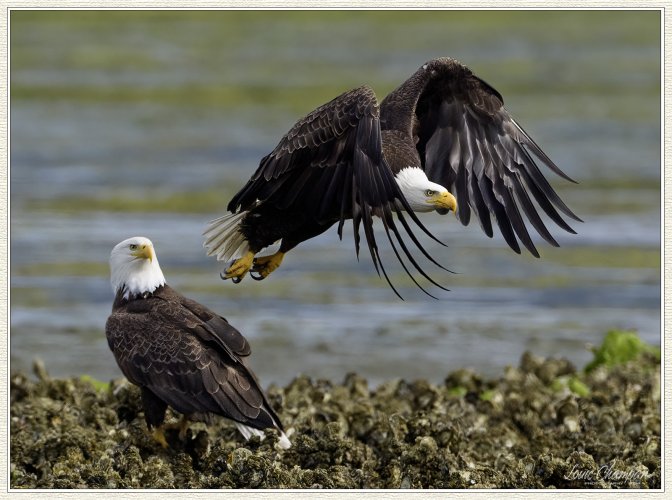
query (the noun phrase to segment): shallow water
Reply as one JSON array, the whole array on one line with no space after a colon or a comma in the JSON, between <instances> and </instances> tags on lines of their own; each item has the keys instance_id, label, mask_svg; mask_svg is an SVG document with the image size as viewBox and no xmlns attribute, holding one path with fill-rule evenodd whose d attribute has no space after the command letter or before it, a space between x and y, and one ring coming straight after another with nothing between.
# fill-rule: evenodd
<instances>
[{"instance_id":1,"label":"shallow water","mask_svg":"<svg viewBox=\"0 0 672 500\"><path fill-rule=\"evenodd\" d=\"M592 355L587 349L612 328L636 328L649 343L660 342L660 56L657 13L618 12L398 13L107 13L12 13L10 210L11 370L27 369L34 357L42 358L53 375L89 374L102 380L121 375L105 342L104 324L112 303L106 260L113 245L138 233L153 239L166 277L174 287L222 313L251 340L254 351L253 364L264 382L285 383L299 372L340 380L347 371L356 371L375 382L392 377L442 379L447 372L462 366L497 375L506 364L516 364L525 349L546 356L565 356L581 367ZM451 290L431 300L412 286L385 246L382 257L406 301L399 301L374 270L365 253L357 263L350 232L341 243L333 230L300 246L286 258L281 269L262 284L248 280L236 286L217 277L222 265L203 255L201 233L207 221L223 213L226 203L295 119L344 90L367 82L384 95L431 56L456 56L503 94L508 108L558 165L581 183L576 186L549 174L551 182L585 223L573 223L577 236L552 230L562 246L556 249L539 242L542 259L512 253L498 235L489 241L476 226L464 228L452 216L422 215L422 219L450 248L425 242L431 253L457 274L431 273Z\"/></svg>"}]
</instances>

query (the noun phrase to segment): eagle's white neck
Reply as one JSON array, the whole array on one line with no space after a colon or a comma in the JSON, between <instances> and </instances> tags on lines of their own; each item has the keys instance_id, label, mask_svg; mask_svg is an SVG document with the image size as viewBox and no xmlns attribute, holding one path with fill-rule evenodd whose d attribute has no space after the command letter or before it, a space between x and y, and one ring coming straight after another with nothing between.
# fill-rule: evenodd
<instances>
[{"instance_id":1,"label":"eagle's white neck","mask_svg":"<svg viewBox=\"0 0 672 500\"><path fill-rule=\"evenodd\" d=\"M150 239L139 237L135 237L123 241L114 247L110 255L111 284L115 294L123 290L123 298L127 299L132 296L153 292L159 287L165 284L165 279L154 251ZM132 253L138 253L131 250L131 245L138 247L149 245L152 258L140 257Z\"/></svg>"}]
</instances>

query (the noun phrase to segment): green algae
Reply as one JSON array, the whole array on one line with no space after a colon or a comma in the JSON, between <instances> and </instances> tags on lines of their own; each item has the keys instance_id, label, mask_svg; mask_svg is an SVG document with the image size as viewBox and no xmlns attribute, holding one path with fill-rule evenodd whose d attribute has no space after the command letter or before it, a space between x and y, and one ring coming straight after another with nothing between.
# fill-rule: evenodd
<instances>
[{"instance_id":1,"label":"green algae","mask_svg":"<svg viewBox=\"0 0 672 500\"><path fill-rule=\"evenodd\" d=\"M590 388L576 376L569 378L568 383L568 388L575 394L582 397L588 397L590 394Z\"/></svg>"},{"instance_id":2,"label":"green algae","mask_svg":"<svg viewBox=\"0 0 672 500\"><path fill-rule=\"evenodd\" d=\"M184 441L172 429L166 433L171 448L164 450L146 432L138 389L122 380L103 384L85 376L69 380L52 380L41 365L35 365L36 381L21 373L11 376L11 488L520 488L661 488L660 359L644 348L637 357L601 364L599 369L577 371L569 361L523 354L519 367L509 367L500 378L487 379L468 369L450 372L442 385L423 381L390 380L373 389L357 374L348 374L341 383L299 376L285 387L270 386L267 397L280 416L292 441L291 449L279 452L276 432L268 430L266 439L244 442L230 422L219 418L214 425L192 424ZM572 379L587 391L572 389Z\"/></svg>"},{"instance_id":3,"label":"green algae","mask_svg":"<svg viewBox=\"0 0 672 500\"><path fill-rule=\"evenodd\" d=\"M99 392L103 392L109 389L111 383L100 381L94 378L89 375L82 375L78 378L82 382L90 384L95 390Z\"/></svg>"},{"instance_id":4,"label":"green algae","mask_svg":"<svg viewBox=\"0 0 672 500\"><path fill-rule=\"evenodd\" d=\"M660 349L649 345L640 339L636 332L624 330L612 330L607 333L602 344L598 347L593 349L594 358L585 368L585 372L590 372L601 366L611 367L624 364L648 354L660 360Z\"/></svg>"}]
</instances>

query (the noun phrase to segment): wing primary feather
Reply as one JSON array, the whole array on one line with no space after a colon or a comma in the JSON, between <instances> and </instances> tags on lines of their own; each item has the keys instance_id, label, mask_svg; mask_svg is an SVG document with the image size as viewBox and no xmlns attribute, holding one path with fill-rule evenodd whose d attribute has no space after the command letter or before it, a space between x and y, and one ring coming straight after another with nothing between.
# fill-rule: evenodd
<instances>
[{"instance_id":1,"label":"wing primary feather","mask_svg":"<svg viewBox=\"0 0 672 500\"><path fill-rule=\"evenodd\" d=\"M528 219L537 232L541 235L543 239L553 246L558 247L559 243L552 236L544 224L522 184L520 180L513 183L514 191Z\"/></svg>"},{"instance_id":2,"label":"wing primary feather","mask_svg":"<svg viewBox=\"0 0 672 500\"><path fill-rule=\"evenodd\" d=\"M377 247L374 247L371 251L376 253L376 258L374 258L374 263L376 260L380 261L380 268L384 277L388 284L395 294L400 300L404 301L403 297L400 294L394 286L389 277L379 256ZM377 265L375 269L378 269ZM380 271L379 274L380 276Z\"/></svg>"},{"instance_id":3,"label":"wing primary feather","mask_svg":"<svg viewBox=\"0 0 672 500\"><path fill-rule=\"evenodd\" d=\"M363 209L354 203L353 204L353 215L352 219L353 223L353 236L355 245L356 255L357 259L359 260L360 243L361 239L359 232L359 228L361 224L362 217L361 213ZM374 264L375 267L375 261Z\"/></svg>"},{"instance_id":4,"label":"wing primary feather","mask_svg":"<svg viewBox=\"0 0 672 500\"><path fill-rule=\"evenodd\" d=\"M458 164L454 166L455 176L453 181L457 195L458 203L458 217L461 223L466 226L470 221L470 200L466 195L467 191L465 181L459 178L466 179L468 171L473 175L480 176L484 175L486 167L485 159L480 147L480 127L478 122L464 105L458 106L457 104L451 108L457 110L455 121L461 116L462 122L457 125L461 126L462 134L456 131L458 135L457 141L460 143L460 148L463 152L465 156Z\"/></svg>"},{"instance_id":5,"label":"wing primary feather","mask_svg":"<svg viewBox=\"0 0 672 500\"><path fill-rule=\"evenodd\" d=\"M501 186L500 195L502 197L503 203L502 204L512 227L520 240L532 255L539 258L540 256L531 238L519 211L516 203L509 189L505 186Z\"/></svg>"},{"instance_id":6,"label":"wing primary feather","mask_svg":"<svg viewBox=\"0 0 672 500\"><path fill-rule=\"evenodd\" d=\"M386 281L395 294L400 300L404 301L404 299L397 290L389 278L382 263L381 264L381 269Z\"/></svg>"},{"instance_id":7,"label":"wing primary feather","mask_svg":"<svg viewBox=\"0 0 672 500\"><path fill-rule=\"evenodd\" d=\"M517 129L525 138L524 146L528 148L555 173L561 177L573 183L578 184L578 182L569 176L554 163L523 128L509 115L509 118Z\"/></svg>"},{"instance_id":8,"label":"wing primary feather","mask_svg":"<svg viewBox=\"0 0 672 500\"><path fill-rule=\"evenodd\" d=\"M501 204L497 201L497 207L494 213L499 228L506 242L516 253L520 254L521 250L510 222L507 217L504 209Z\"/></svg>"},{"instance_id":9,"label":"wing primary feather","mask_svg":"<svg viewBox=\"0 0 672 500\"><path fill-rule=\"evenodd\" d=\"M386 234L389 241L398 260L401 264L404 270L414 283L420 290L430 297L438 300L437 298L422 287L408 269L400 255L392 238L387 227L387 223L384 218L384 225Z\"/></svg>"},{"instance_id":10,"label":"wing primary feather","mask_svg":"<svg viewBox=\"0 0 672 500\"><path fill-rule=\"evenodd\" d=\"M417 271L431 283L441 289L447 291L451 291L444 287L432 279L421 267L413 257L411 253L408 249L400 233L396 227L391 211L387 208L383 218L384 225L388 237L396 255L407 273L420 289L432 297L437 298L426 292L417 282L404 264L389 233L389 229L391 229L404 253Z\"/></svg>"},{"instance_id":11,"label":"wing primary feather","mask_svg":"<svg viewBox=\"0 0 672 500\"><path fill-rule=\"evenodd\" d=\"M495 216L497 223L504 238L507 243L516 253L520 253L520 248L510 218L513 217L514 224L519 225L516 217L516 213L512 208L506 197L507 191L500 174L497 170L495 161L486 145L485 141L481 142L476 140L474 145L480 154L478 156L484 165L484 170L485 174L482 178L487 178L490 182L489 186L491 191L482 189L481 191L489 201L488 205Z\"/></svg>"},{"instance_id":12,"label":"wing primary feather","mask_svg":"<svg viewBox=\"0 0 672 500\"><path fill-rule=\"evenodd\" d=\"M419 241L413 232L410 226L406 220L401 210L395 207L395 212L397 215L399 220L409 236L415 245L428 260L441 269L454 274L454 272L449 269L445 267L433 258L427 251Z\"/></svg>"},{"instance_id":13,"label":"wing primary feather","mask_svg":"<svg viewBox=\"0 0 672 500\"><path fill-rule=\"evenodd\" d=\"M378 251L374 233L373 232L372 220L369 206L365 206L362 211L363 215L362 220L364 228L365 237L373 262L378 274L380 274L379 269L380 260L378 257Z\"/></svg>"},{"instance_id":14,"label":"wing primary feather","mask_svg":"<svg viewBox=\"0 0 672 500\"><path fill-rule=\"evenodd\" d=\"M491 238L493 235L490 213L481 193L476 175L470 175L470 185L469 187L471 204L478 216L481 227L486 235Z\"/></svg>"},{"instance_id":15,"label":"wing primary feather","mask_svg":"<svg viewBox=\"0 0 672 500\"><path fill-rule=\"evenodd\" d=\"M467 170L462 162L460 162L457 170L457 174L455 184L456 195L458 200L468 200L467 191L468 174ZM465 226L469 224L470 218L470 210L469 203L465 201L460 208L458 215L461 223Z\"/></svg>"},{"instance_id":16,"label":"wing primary feather","mask_svg":"<svg viewBox=\"0 0 672 500\"><path fill-rule=\"evenodd\" d=\"M350 200L350 206L354 205L352 200L355 198L348 198L348 194L350 197L354 196L354 192L353 181L350 167L349 166L344 175L345 182L344 180L343 192L341 201L340 206L340 218L338 226L338 231L339 239L343 240L342 239L342 232L343 228L346 218L346 213L348 205L348 201ZM353 216L354 218L354 211Z\"/></svg>"},{"instance_id":17,"label":"wing primary feather","mask_svg":"<svg viewBox=\"0 0 672 500\"><path fill-rule=\"evenodd\" d=\"M493 189L492 182L484 175L479 181L480 190L487 207L492 214L494 214L499 228L507 243L516 253L520 253L520 248L518 244L509 222L500 203L494 197L492 193Z\"/></svg>"},{"instance_id":18,"label":"wing primary feather","mask_svg":"<svg viewBox=\"0 0 672 500\"><path fill-rule=\"evenodd\" d=\"M515 185L518 181L510 172L508 165L502 163L503 159L498 155L496 149L492 145L492 141L484 141L481 148L487 155L488 159L493 167L493 171L500 171L501 175L495 177L493 184L495 189L495 195L502 205L509 221L513 229L520 240L532 255L539 258L539 254L530 236L511 191L511 185ZM496 163L501 166L496 169Z\"/></svg>"},{"instance_id":19,"label":"wing primary feather","mask_svg":"<svg viewBox=\"0 0 672 500\"><path fill-rule=\"evenodd\" d=\"M528 189L532 194L534 198L547 215L560 227L571 234L577 234L562 218L555 209L552 204L538 186L527 170L521 170L524 179Z\"/></svg>"},{"instance_id":20,"label":"wing primary feather","mask_svg":"<svg viewBox=\"0 0 672 500\"><path fill-rule=\"evenodd\" d=\"M355 176L353 184L353 214L358 208L360 216L355 228L357 253L359 249L358 232L360 220L363 225L365 238L376 272L380 275L378 254L373 227L371 204L380 205L377 186L375 182L376 177L371 166L370 159L362 148L366 146L371 134L370 120L363 120L357 126L357 144L354 152L353 167Z\"/></svg>"},{"instance_id":21,"label":"wing primary feather","mask_svg":"<svg viewBox=\"0 0 672 500\"><path fill-rule=\"evenodd\" d=\"M529 154L525 147L519 147L527 161L525 165L527 167L526 171L531 174L537 184L552 203L568 216L579 222L583 222L560 198L544 176L539 170L536 164Z\"/></svg>"}]
</instances>

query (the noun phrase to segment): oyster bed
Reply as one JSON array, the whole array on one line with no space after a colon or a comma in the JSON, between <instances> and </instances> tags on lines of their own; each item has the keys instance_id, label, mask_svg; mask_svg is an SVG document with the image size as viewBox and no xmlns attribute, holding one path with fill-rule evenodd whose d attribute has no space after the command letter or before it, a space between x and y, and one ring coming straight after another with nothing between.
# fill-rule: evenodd
<instances>
[{"instance_id":1,"label":"oyster bed","mask_svg":"<svg viewBox=\"0 0 672 500\"><path fill-rule=\"evenodd\" d=\"M11 488L661 488L660 357L646 349L628 362L617 364L597 360L581 371L563 359L543 359L525 352L518 367L509 367L500 378L487 379L464 369L448 374L442 384L417 381L392 380L371 389L364 378L349 373L341 384L299 376L285 387L270 386L268 394L294 444L287 452L277 449L275 431L267 431L267 439L244 442L231 422L217 417L215 425L192 424L184 442L173 429L166 432L170 447L163 450L146 431L138 389L121 379L106 384L84 377L62 380L51 379L38 363L33 377L18 373L11 376ZM169 409L168 421L178 419Z\"/></svg>"}]
</instances>

